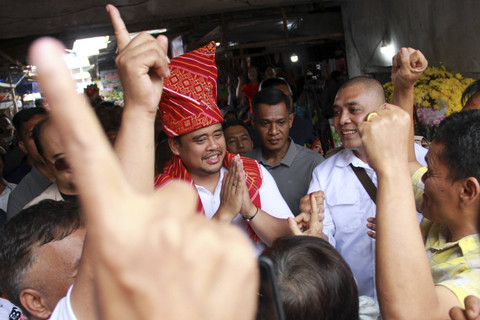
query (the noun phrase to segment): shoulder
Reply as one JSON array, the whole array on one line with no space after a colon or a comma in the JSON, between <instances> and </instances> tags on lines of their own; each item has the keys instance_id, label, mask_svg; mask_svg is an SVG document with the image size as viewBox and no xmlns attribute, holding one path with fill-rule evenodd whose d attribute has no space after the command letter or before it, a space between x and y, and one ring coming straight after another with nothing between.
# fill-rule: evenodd
<instances>
[{"instance_id":1,"label":"shoulder","mask_svg":"<svg viewBox=\"0 0 480 320\"><path fill-rule=\"evenodd\" d=\"M23 209L27 208L33 205L38 203L43 200L50 199L60 201L58 200L62 200L58 187L56 183L53 183L39 195L24 206Z\"/></svg>"},{"instance_id":2,"label":"shoulder","mask_svg":"<svg viewBox=\"0 0 480 320\"><path fill-rule=\"evenodd\" d=\"M334 154L328 157L315 168L315 171L322 171L326 170L330 171L338 165L342 168L344 167L345 149L343 149L338 151Z\"/></svg>"},{"instance_id":3,"label":"shoulder","mask_svg":"<svg viewBox=\"0 0 480 320\"><path fill-rule=\"evenodd\" d=\"M322 155L312 150L298 144L295 144L297 154L301 155L301 157L306 157L311 160L319 163L324 161L325 159Z\"/></svg>"},{"instance_id":4,"label":"shoulder","mask_svg":"<svg viewBox=\"0 0 480 320\"><path fill-rule=\"evenodd\" d=\"M243 157L246 158L254 159L258 161L260 158L261 152L261 148L259 147L256 148L244 154Z\"/></svg>"}]
</instances>

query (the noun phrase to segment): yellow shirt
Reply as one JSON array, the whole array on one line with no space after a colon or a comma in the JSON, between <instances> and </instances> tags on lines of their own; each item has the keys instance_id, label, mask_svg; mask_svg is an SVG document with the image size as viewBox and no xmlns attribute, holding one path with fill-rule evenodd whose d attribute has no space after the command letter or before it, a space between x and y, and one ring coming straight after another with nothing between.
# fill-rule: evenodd
<instances>
[{"instance_id":1,"label":"yellow shirt","mask_svg":"<svg viewBox=\"0 0 480 320\"><path fill-rule=\"evenodd\" d=\"M478 234L472 234L454 242L447 242L448 228L440 223L428 221L425 217L421 223L421 229L425 244L427 256L430 264L430 268L435 285L441 285L446 287L453 292L464 307L464 299L469 295L474 295L480 298L480 239Z\"/></svg>"},{"instance_id":2,"label":"yellow shirt","mask_svg":"<svg viewBox=\"0 0 480 320\"><path fill-rule=\"evenodd\" d=\"M427 167L420 167L412 176L412 183L414 191L415 200L416 208L418 212L421 212L421 205L423 200L423 196L424 186L422 179L423 176L427 170Z\"/></svg>"}]
</instances>

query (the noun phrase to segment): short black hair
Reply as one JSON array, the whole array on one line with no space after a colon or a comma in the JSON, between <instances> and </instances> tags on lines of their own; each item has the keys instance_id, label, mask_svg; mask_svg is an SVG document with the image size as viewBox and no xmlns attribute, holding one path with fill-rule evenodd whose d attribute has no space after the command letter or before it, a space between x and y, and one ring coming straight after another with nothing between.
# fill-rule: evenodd
<instances>
[{"instance_id":1,"label":"short black hair","mask_svg":"<svg viewBox=\"0 0 480 320\"><path fill-rule=\"evenodd\" d=\"M237 119L235 120L223 121L222 124L222 128L224 132L227 128L228 128L232 126L241 126L245 128L248 132L247 126L246 126L243 121Z\"/></svg>"},{"instance_id":2,"label":"short black hair","mask_svg":"<svg viewBox=\"0 0 480 320\"><path fill-rule=\"evenodd\" d=\"M461 99L461 103L464 108L477 93L480 93L480 80L477 80L472 83L463 91Z\"/></svg>"},{"instance_id":3,"label":"short black hair","mask_svg":"<svg viewBox=\"0 0 480 320\"><path fill-rule=\"evenodd\" d=\"M358 76L348 80L340 86L339 91L348 87L361 84L362 85L367 89L370 94L372 94L384 102L386 101L385 93L384 89L382 85L378 80L371 77L365 76Z\"/></svg>"},{"instance_id":4,"label":"short black hair","mask_svg":"<svg viewBox=\"0 0 480 320\"><path fill-rule=\"evenodd\" d=\"M26 311L22 306L19 299L21 291L26 288L23 278L29 270L35 258L33 250L35 246L41 246L54 241L62 240L77 230L84 227L84 220L83 216L80 212L78 204L70 202L48 200L44 200L37 204L23 210L7 222L0 230L0 289L8 298L12 303Z\"/></svg>"},{"instance_id":5,"label":"short black hair","mask_svg":"<svg viewBox=\"0 0 480 320\"><path fill-rule=\"evenodd\" d=\"M455 113L445 118L440 125L437 131L434 143L439 143L445 147L443 149L438 156L441 162L446 165L449 171L450 179L454 181L469 177L475 177L480 183L480 110L466 110L461 112Z\"/></svg>"},{"instance_id":6,"label":"short black hair","mask_svg":"<svg viewBox=\"0 0 480 320\"><path fill-rule=\"evenodd\" d=\"M288 113L290 113L291 107L290 102L290 98L286 95L280 90L272 87L270 87L261 90L254 95L252 100L252 104L253 114L256 115L260 104L275 105L280 104L278 103L284 102Z\"/></svg>"},{"instance_id":7,"label":"short black hair","mask_svg":"<svg viewBox=\"0 0 480 320\"><path fill-rule=\"evenodd\" d=\"M23 109L15 114L12 120L12 123L14 126L18 136L21 138L21 132L23 129L24 123L28 121L38 114L47 114L46 110L42 107L33 107L35 108Z\"/></svg>"},{"instance_id":8,"label":"short black hair","mask_svg":"<svg viewBox=\"0 0 480 320\"><path fill-rule=\"evenodd\" d=\"M358 319L359 315L358 289L352 272L348 265L338 252L326 241L317 237L305 236L291 236L277 239L270 248L265 249L262 255L270 258L274 264L276 277L278 282L279 293L284 309L285 315L287 320L301 319L306 320L329 319L347 320Z\"/></svg>"}]
</instances>

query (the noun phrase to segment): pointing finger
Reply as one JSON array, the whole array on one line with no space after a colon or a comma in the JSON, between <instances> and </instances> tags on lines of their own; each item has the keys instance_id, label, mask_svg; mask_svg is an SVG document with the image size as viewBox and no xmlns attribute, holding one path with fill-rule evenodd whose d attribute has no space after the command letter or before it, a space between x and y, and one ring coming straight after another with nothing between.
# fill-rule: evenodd
<instances>
[{"instance_id":1,"label":"pointing finger","mask_svg":"<svg viewBox=\"0 0 480 320\"><path fill-rule=\"evenodd\" d=\"M310 222L311 226L316 224L319 223L319 215L318 208L316 200L316 198L313 193L311 194L310 195L310 202L312 210L311 216L311 220Z\"/></svg>"},{"instance_id":2,"label":"pointing finger","mask_svg":"<svg viewBox=\"0 0 480 320\"><path fill-rule=\"evenodd\" d=\"M115 36L117 40L117 45L120 52L127 46L130 41L130 36L128 31L122 18L121 17L120 13L116 7L110 4L106 5L106 9L110 16L112 24L114 28Z\"/></svg>"}]
</instances>

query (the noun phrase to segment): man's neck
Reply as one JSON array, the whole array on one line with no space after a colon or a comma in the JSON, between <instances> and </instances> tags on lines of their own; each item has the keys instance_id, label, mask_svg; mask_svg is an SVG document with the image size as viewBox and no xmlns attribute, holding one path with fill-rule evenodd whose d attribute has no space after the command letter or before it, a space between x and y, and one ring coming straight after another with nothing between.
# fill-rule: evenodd
<instances>
[{"instance_id":1,"label":"man's neck","mask_svg":"<svg viewBox=\"0 0 480 320\"><path fill-rule=\"evenodd\" d=\"M465 237L470 235L477 234L477 210L474 210L467 213L464 211L458 215L459 219L454 220L453 223L448 225L448 229L449 233L447 237L447 242L454 242L459 240Z\"/></svg>"},{"instance_id":2,"label":"man's neck","mask_svg":"<svg viewBox=\"0 0 480 320\"><path fill-rule=\"evenodd\" d=\"M368 163L366 155L362 147L357 149L353 150L352 148L352 151L356 157L363 161L364 163Z\"/></svg>"},{"instance_id":3,"label":"man's neck","mask_svg":"<svg viewBox=\"0 0 480 320\"><path fill-rule=\"evenodd\" d=\"M266 150L266 149L262 147L262 155L265 160L272 166L277 164L281 162L286 155L288 151L290 144L292 141L289 139L282 149L273 151Z\"/></svg>"},{"instance_id":4,"label":"man's neck","mask_svg":"<svg viewBox=\"0 0 480 320\"><path fill-rule=\"evenodd\" d=\"M190 175L195 184L203 187L213 194L220 178L221 174L221 168L218 172L209 174L192 174L189 172Z\"/></svg>"}]
</instances>

